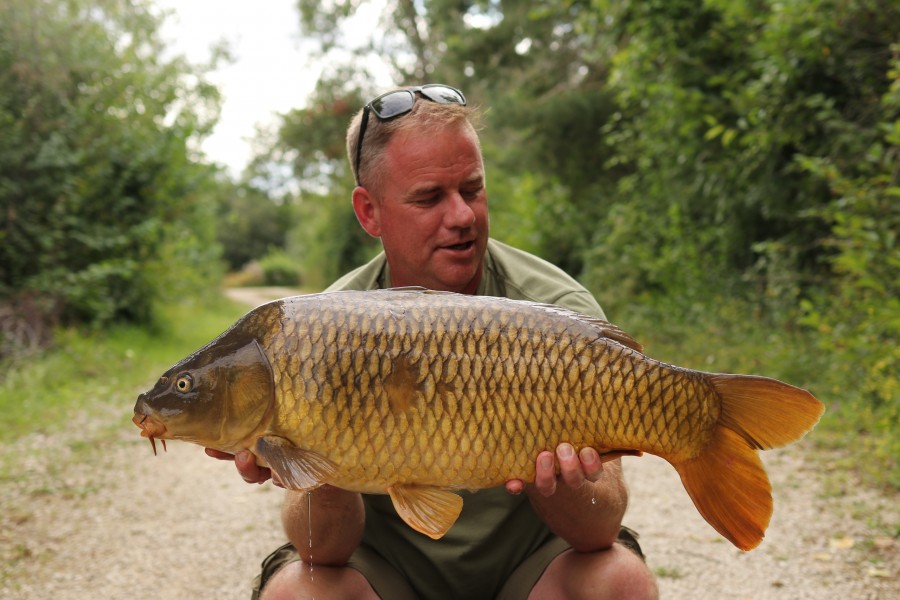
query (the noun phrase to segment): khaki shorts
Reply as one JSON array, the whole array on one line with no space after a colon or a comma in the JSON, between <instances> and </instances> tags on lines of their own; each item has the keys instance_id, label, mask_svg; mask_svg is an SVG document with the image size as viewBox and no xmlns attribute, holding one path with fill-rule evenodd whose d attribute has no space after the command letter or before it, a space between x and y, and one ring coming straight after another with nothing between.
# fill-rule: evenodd
<instances>
[{"instance_id":1,"label":"khaki shorts","mask_svg":"<svg viewBox=\"0 0 900 600\"><path fill-rule=\"evenodd\" d=\"M352 555L347 566L360 572L368 581L379 598L393 600L419 600L420 596L398 572L374 550L361 545ZM570 547L563 539L554 537L523 561L512 573L497 596L497 600L525 600L545 570L554 559ZM263 560L261 572L254 581L251 599L258 600L260 592L267 582L279 569L292 562L300 560L297 552L291 544L285 544ZM617 542L632 550L635 554L644 559L635 531L622 526L619 533Z\"/></svg>"}]
</instances>

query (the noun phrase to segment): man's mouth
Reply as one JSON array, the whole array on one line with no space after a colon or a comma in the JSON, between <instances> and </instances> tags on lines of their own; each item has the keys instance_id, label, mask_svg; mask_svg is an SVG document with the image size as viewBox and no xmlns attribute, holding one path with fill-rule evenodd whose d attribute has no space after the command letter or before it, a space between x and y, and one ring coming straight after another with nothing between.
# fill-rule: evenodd
<instances>
[{"instance_id":1,"label":"man's mouth","mask_svg":"<svg viewBox=\"0 0 900 600\"><path fill-rule=\"evenodd\" d=\"M469 241L461 243L452 245L444 246L445 249L457 251L462 251L470 249L474 245L475 241Z\"/></svg>"}]
</instances>

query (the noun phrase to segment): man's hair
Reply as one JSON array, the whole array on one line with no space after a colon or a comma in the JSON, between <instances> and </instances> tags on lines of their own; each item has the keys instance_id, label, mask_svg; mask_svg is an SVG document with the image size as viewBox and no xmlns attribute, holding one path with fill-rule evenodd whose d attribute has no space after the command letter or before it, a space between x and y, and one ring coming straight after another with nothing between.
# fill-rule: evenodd
<instances>
[{"instance_id":1,"label":"man's hair","mask_svg":"<svg viewBox=\"0 0 900 600\"><path fill-rule=\"evenodd\" d=\"M364 136L359 169L359 184L371 191L380 190L384 171L385 148L394 135L412 130L429 133L455 127L464 128L468 127L474 134L478 143L476 130L480 117L476 107L453 104L442 104L431 101L419 95L410 112L386 121L381 121L371 110ZM363 112L362 108L352 119L348 128L346 139L347 151L351 172L355 168L357 143Z\"/></svg>"}]
</instances>

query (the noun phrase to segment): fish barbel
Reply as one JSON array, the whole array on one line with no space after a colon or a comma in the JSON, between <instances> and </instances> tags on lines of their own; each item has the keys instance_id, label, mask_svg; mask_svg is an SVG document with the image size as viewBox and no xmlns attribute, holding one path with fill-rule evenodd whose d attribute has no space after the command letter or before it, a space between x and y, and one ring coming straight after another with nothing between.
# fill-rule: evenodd
<instances>
[{"instance_id":1,"label":"fish barbel","mask_svg":"<svg viewBox=\"0 0 900 600\"><path fill-rule=\"evenodd\" d=\"M643 355L639 344L615 325L552 305L406 288L363 292L343 291L285 298L256 307L223 334L167 371L152 390L138 397L133 420L150 440L180 439L232 453L248 448L291 489L308 490L327 484L357 492L389 494L398 513L411 527L437 540L457 520L463 501L453 490L493 487L512 479L533 482L536 455L563 442L597 449L604 460L649 452L672 463L700 514L721 534L744 551L760 544L772 513L771 487L756 450L782 446L800 438L816 424L824 408L809 392L765 377L706 373L668 365Z\"/></svg>"}]
</instances>

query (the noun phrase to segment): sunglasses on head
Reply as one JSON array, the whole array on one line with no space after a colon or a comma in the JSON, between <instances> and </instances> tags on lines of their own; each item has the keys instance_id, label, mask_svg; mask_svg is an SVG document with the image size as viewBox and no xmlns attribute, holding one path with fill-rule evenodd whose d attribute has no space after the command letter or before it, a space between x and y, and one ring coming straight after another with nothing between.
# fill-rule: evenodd
<instances>
[{"instance_id":1,"label":"sunglasses on head","mask_svg":"<svg viewBox=\"0 0 900 600\"><path fill-rule=\"evenodd\" d=\"M427 84L406 89L391 91L377 97L365 105L362 116L357 144L354 171L357 185L361 185L359 173L363 140L366 130L370 112L375 114L380 121L387 121L409 113L414 107L417 97L417 93L427 100L441 104L457 104L466 107L466 99L461 91L452 87L441 84Z\"/></svg>"}]
</instances>

